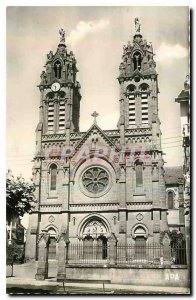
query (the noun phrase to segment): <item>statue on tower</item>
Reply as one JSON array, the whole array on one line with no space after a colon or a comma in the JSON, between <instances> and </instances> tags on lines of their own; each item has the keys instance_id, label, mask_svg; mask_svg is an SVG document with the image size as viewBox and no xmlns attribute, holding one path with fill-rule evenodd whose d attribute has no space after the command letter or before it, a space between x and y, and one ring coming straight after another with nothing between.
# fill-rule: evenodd
<instances>
[{"instance_id":1,"label":"statue on tower","mask_svg":"<svg viewBox=\"0 0 196 300\"><path fill-rule=\"evenodd\" d=\"M189 90L190 88L190 83L189 74L188 76L187 74L186 79L184 83L184 88L185 90Z\"/></svg>"},{"instance_id":2,"label":"statue on tower","mask_svg":"<svg viewBox=\"0 0 196 300\"><path fill-rule=\"evenodd\" d=\"M135 33L140 33L140 26L139 19L137 18L135 18Z\"/></svg>"},{"instance_id":3,"label":"statue on tower","mask_svg":"<svg viewBox=\"0 0 196 300\"><path fill-rule=\"evenodd\" d=\"M59 31L60 37L60 43L65 43L65 30L61 28Z\"/></svg>"}]
</instances>

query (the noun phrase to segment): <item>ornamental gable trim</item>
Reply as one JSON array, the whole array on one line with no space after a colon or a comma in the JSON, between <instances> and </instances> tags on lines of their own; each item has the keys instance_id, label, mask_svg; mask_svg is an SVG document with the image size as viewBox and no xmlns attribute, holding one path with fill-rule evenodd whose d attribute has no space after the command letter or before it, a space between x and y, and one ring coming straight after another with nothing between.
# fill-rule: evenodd
<instances>
[{"instance_id":1,"label":"ornamental gable trim","mask_svg":"<svg viewBox=\"0 0 196 300\"><path fill-rule=\"evenodd\" d=\"M113 147L118 151L117 147L116 146L107 136L101 129L97 124L93 124L90 128L78 143L75 148L77 150L79 150L80 149L82 145L84 145L87 140L88 140L91 134L93 139L94 131L96 131L97 139L100 136L105 142L107 144L112 147ZM100 144L99 141L98 144Z\"/></svg>"}]
</instances>

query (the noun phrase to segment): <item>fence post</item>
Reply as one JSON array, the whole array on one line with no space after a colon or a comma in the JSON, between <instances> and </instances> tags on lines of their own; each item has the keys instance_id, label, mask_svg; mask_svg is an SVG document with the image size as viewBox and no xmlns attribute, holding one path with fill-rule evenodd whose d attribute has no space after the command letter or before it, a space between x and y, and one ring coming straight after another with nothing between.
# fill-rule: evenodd
<instances>
[{"instance_id":1,"label":"fence post","mask_svg":"<svg viewBox=\"0 0 196 300\"><path fill-rule=\"evenodd\" d=\"M163 247L163 264L166 265L171 265L171 250L170 239L168 233L166 232L164 236L162 241Z\"/></svg>"},{"instance_id":2,"label":"fence post","mask_svg":"<svg viewBox=\"0 0 196 300\"><path fill-rule=\"evenodd\" d=\"M35 279L38 280L43 280L47 278L48 276L48 243L49 237L47 233L43 232L40 236L38 240L38 263L37 272L35 275Z\"/></svg>"},{"instance_id":3,"label":"fence post","mask_svg":"<svg viewBox=\"0 0 196 300\"><path fill-rule=\"evenodd\" d=\"M66 277L66 268L67 260L68 240L66 234L66 233L62 232L57 239L58 247L58 262L57 277L57 281L64 281Z\"/></svg>"},{"instance_id":4,"label":"fence post","mask_svg":"<svg viewBox=\"0 0 196 300\"><path fill-rule=\"evenodd\" d=\"M112 233L108 240L109 244L109 264L113 265L117 263L117 239L114 233Z\"/></svg>"}]
</instances>

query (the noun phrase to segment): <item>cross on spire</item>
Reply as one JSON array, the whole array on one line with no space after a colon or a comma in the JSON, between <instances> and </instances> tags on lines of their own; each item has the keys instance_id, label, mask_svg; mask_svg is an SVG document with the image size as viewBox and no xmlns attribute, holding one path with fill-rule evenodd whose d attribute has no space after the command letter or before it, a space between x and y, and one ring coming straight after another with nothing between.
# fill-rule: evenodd
<instances>
[{"instance_id":1,"label":"cross on spire","mask_svg":"<svg viewBox=\"0 0 196 300\"><path fill-rule=\"evenodd\" d=\"M94 124L98 124L97 123L96 117L97 118L99 114L95 111L90 115L93 117L94 117Z\"/></svg>"}]
</instances>

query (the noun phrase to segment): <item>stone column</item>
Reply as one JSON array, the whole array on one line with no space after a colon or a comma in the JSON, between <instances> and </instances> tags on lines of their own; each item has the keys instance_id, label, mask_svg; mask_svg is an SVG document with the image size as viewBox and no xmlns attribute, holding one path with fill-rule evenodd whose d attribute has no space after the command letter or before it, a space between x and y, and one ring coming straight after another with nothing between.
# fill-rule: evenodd
<instances>
[{"instance_id":1,"label":"stone column","mask_svg":"<svg viewBox=\"0 0 196 300\"><path fill-rule=\"evenodd\" d=\"M49 237L47 233L43 232L40 236L38 242L38 263L37 272L35 276L35 279L38 280L43 280L47 278L48 276L48 243Z\"/></svg>"},{"instance_id":2,"label":"stone column","mask_svg":"<svg viewBox=\"0 0 196 300\"><path fill-rule=\"evenodd\" d=\"M43 105L43 109L44 123L43 121L44 129L43 130L45 134L48 130L48 101L45 100Z\"/></svg>"},{"instance_id":3,"label":"stone column","mask_svg":"<svg viewBox=\"0 0 196 300\"><path fill-rule=\"evenodd\" d=\"M109 260L109 264L112 265L117 264L117 239L114 233L112 233L108 240L109 250L108 256Z\"/></svg>"},{"instance_id":4,"label":"stone column","mask_svg":"<svg viewBox=\"0 0 196 300\"><path fill-rule=\"evenodd\" d=\"M25 249L25 261L32 260L36 260L36 250L37 246L36 242L38 229L38 213L31 213L29 217L29 226L27 230L26 242Z\"/></svg>"},{"instance_id":5,"label":"stone column","mask_svg":"<svg viewBox=\"0 0 196 300\"><path fill-rule=\"evenodd\" d=\"M57 95L55 95L54 102L54 132L56 133L58 130L59 119L58 108L59 103L58 100Z\"/></svg>"},{"instance_id":6,"label":"stone column","mask_svg":"<svg viewBox=\"0 0 196 300\"><path fill-rule=\"evenodd\" d=\"M67 257L68 243L69 243L67 238L66 233L61 233L58 238L57 240L58 246L58 264L57 277L57 281L64 281L66 278L66 269Z\"/></svg>"},{"instance_id":7,"label":"stone column","mask_svg":"<svg viewBox=\"0 0 196 300\"><path fill-rule=\"evenodd\" d=\"M162 241L163 249L163 264L166 265L171 265L171 250L170 239L167 232L166 234L165 232L165 234Z\"/></svg>"},{"instance_id":8,"label":"stone column","mask_svg":"<svg viewBox=\"0 0 196 300\"><path fill-rule=\"evenodd\" d=\"M63 169L63 174L62 178L63 186L63 198L62 207L62 211L66 212L68 211L69 201L69 172L70 172L68 164L65 163Z\"/></svg>"},{"instance_id":9,"label":"stone column","mask_svg":"<svg viewBox=\"0 0 196 300\"><path fill-rule=\"evenodd\" d=\"M125 246L126 245L127 237L127 225L126 216L127 212L126 203L126 169L125 165L121 165L120 171L119 184L119 205L120 203L119 212L119 242L120 244Z\"/></svg>"}]
</instances>

